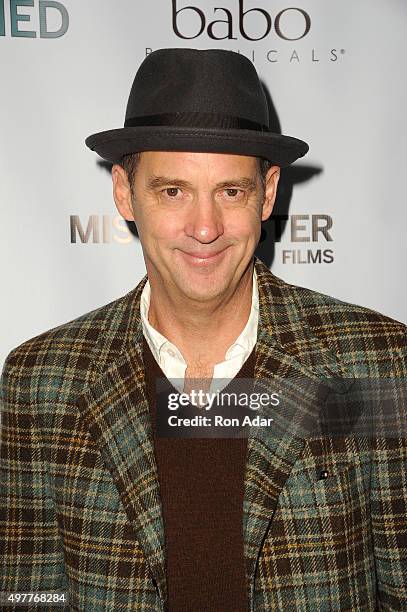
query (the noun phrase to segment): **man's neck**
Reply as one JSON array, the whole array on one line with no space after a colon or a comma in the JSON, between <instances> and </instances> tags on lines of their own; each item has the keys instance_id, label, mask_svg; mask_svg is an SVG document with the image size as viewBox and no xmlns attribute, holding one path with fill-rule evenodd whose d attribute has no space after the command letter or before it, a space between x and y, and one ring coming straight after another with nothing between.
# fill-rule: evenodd
<instances>
[{"instance_id":1,"label":"man's neck","mask_svg":"<svg viewBox=\"0 0 407 612\"><path fill-rule=\"evenodd\" d=\"M166 294L162 295L155 287L151 286L150 306L148 316L149 323L178 348L182 354L190 369L199 364L202 367L208 367L224 360L226 351L243 330L249 318L252 301L253 279L253 266L251 265L244 274L235 292L227 299L217 303L200 304L196 309L190 302L181 300L174 301Z\"/></svg>"}]
</instances>

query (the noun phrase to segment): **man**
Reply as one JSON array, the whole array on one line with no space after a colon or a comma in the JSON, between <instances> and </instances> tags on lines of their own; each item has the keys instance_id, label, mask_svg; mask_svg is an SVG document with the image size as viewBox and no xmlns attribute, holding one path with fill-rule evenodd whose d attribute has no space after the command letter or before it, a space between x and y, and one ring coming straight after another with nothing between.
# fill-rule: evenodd
<instances>
[{"instance_id":1,"label":"man","mask_svg":"<svg viewBox=\"0 0 407 612\"><path fill-rule=\"evenodd\" d=\"M3 371L2 508L3 549L1 587L3 592L68 592L71 610L302 610L407 610L406 440L401 427L390 435L323 435L313 426L320 400L311 383L321 380L328 397L347 388L350 379L402 379L406 374L406 326L377 313L283 282L254 257L262 222L271 215L281 169L307 153L305 142L267 131L267 104L253 64L241 55L219 50L166 49L151 53L141 65L131 90L124 128L89 136L87 145L112 163L113 195L122 217L136 222L148 274L128 295L21 344L9 354ZM275 428L250 437L171 439L159 436L155 379L166 376L188 390L194 379L246 378L269 383L275 380L308 380L309 384L294 400L294 418L275 407ZM310 436L299 427L302 423L310 423Z\"/></svg>"}]
</instances>

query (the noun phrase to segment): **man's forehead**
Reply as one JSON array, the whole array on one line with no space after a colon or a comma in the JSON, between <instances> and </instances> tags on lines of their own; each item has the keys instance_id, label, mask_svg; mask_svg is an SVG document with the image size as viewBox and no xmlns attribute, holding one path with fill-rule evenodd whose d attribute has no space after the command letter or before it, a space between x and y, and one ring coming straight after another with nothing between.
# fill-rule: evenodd
<instances>
[{"instance_id":1,"label":"man's forehead","mask_svg":"<svg viewBox=\"0 0 407 612\"><path fill-rule=\"evenodd\" d=\"M146 167L175 167L186 170L200 168L208 168L216 172L220 172L233 169L238 170L242 169L247 170L255 170L258 166L260 160L256 157L224 153L200 152L156 151L144 151L139 154L139 163Z\"/></svg>"}]
</instances>

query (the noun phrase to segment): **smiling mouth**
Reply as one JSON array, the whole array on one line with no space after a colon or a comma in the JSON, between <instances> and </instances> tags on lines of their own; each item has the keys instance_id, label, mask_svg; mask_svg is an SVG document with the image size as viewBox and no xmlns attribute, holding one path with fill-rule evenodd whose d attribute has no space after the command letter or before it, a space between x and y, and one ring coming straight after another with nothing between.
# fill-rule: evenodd
<instances>
[{"instance_id":1,"label":"smiling mouth","mask_svg":"<svg viewBox=\"0 0 407 612\"><path fill-rule=\"evenodd\" d=\"M210 253L188 252L180 250L183 256L185 256L187 260L191 261L193 263L211 263L217 260L222 255L225 253L228 247L214 253Z\"/></svg>"}]
</instances>

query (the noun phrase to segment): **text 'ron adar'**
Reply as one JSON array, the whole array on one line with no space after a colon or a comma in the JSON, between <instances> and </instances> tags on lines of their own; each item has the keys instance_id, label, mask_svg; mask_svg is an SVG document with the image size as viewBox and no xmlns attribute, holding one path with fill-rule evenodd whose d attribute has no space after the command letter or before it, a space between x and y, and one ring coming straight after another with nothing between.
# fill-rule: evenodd
<instances>
[{"instance_id":1,"label":"text 'ron adar'","mask_svg":"<svg viewBox=\"0 0 407 612\"><path fill-rule=\"evenodd\" d=\"M250 415L246 415L241 421L239 418L226 418L220 415L217 415L213 417L198 415L191 418L187 418L179 417L175 415L171 415L168 419L168 425L172 427L209 427L213 426L218 427L243 427L247 426L252 427L268 427L272 424L273 418L260 417L259 415L251 417Z\"/></svg>"}]
</instances>

